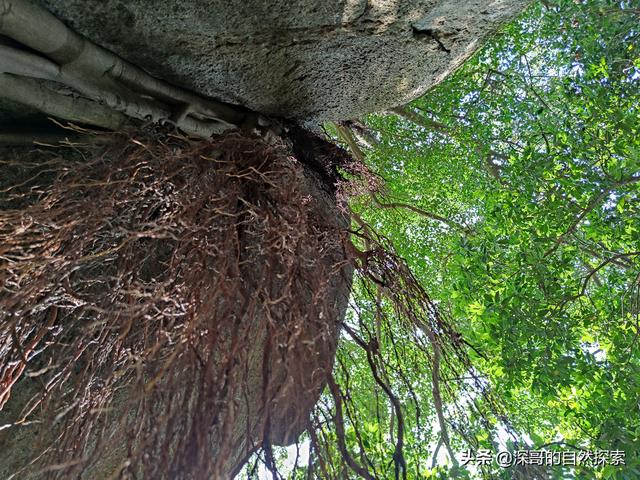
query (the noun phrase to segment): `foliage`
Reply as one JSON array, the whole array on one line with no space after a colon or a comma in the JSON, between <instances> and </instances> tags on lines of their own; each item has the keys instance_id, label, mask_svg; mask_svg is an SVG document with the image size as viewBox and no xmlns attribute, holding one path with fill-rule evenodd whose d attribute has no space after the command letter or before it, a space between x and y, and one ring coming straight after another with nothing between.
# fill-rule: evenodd
<instances>
[{"instance_id":1,"label":"foliage","mask_svg":"<svg viewBox=\"0 0 640 480\"><path fill-rule=\"evenodd\" d=\"M308 197L293 187L305 183L283 149L275 154L265 142L256 157L251 142L227 149L211 144L202 151L187 142L128 139L116 156L116 183L99 156L83 167L63 165L51 192L27 181L16 201L27 202L3 213L5 314L0 340L3 357L0 403L4 403L46 334L70 337L68 342L44 342L52 361L31 374L51 379L46 390L59 393L34 400L61 435L43 458L63 462L69 452L87 458L55 467L50 476L81 472L103 446L116 446L122 436L89 438L91 428L106 432L105 414L122 377L132 379L140 394L127 397L142 421L126 415L113 423L135 441L122 472L183 475L219 476L245 462L239 457L226 467L224 453L249 454L259 447L245 444L245 431L236 438L210 412L233 418L235 397L256 397L256 436L265 440L244 474L253 479L259 470L296 479L640 478L640 348L640 124L639 6L629 1L562 0L538 2L444 83L410 105L329 128L361 161L346 168L338 199L348 199L353 222L348 243L338 225L319 229L307 210ZM618 450L626 452L626 465L597 467L468 466L462 454L465 449L515 450L544 448L568 450ZM305 387L317 351L303 349L338 332L322 332L332 311L322 302L333 299L318 263L303 261L352 248L333 273L351 263L357 271L332 375L328 375L336 338L324 346L322 375ZM271 320L280 303L285 329L262 342L252 321L255 308ZM292 452L271 447L275 428L283 428L278 443L303 424L309 428ZM285 426L291 406L271 410L265 398L293 398L302 413ZM286 382L269 382L267 372L279 371L295 381L296 396L277 393ZM227 337L234 347L223 363L214 358ZM218 458L204 458L199 447L218 443ZM326 383L309 425L304 417ZM242 151L241 159L216 160L220 149L230 156ZM240 242L255 236L258 254ZM299 285L314 298L299 297L290 285ZM234 394L234 383L242 370L248 372ZM247 302L249 310L220 311ZM121 276L113 268L119 261L127 267ZM23 206L33 218L25 227ZM45 262L31 264L29 251ZM250 256L242 262L228 251ZM47 180L48 170L30 179ZM69 378L77 392L65 390ZM220 211L229 222L219 226ZM239 329L236 317L248 323Z\"/></svg>"},{"instance_id":2,"label":"foliage","mask_svg":"<svg viewBox=\"0 0 640 480\"><path fill-rule=\"evenodd\" d=\"M467 342L475 367L484 374L506 409L515 433L509 436L497 425L490 432L480 423L471 427L475 438L490 448L539 448L550 445L564 449L625 450L626 466L599 468L556 468L554 478L638 478L640 474L640 379L640 216L639 29L640 11L634 2L563 1L538 3L448 80L402 110L347 124L360 139L369 167L383 177L386 190L383 202L364 195L352 205L362 218L391 240L425 287L451 315ZM408 434L411 456L410 478L444 478L452 465L438 461L428 469L439 436L432 416L432 423ZM432 364L404 364L422 411L432 410L431 383L423 378ZM340 361L349 363L353 378L358 378L359 359L353 359L349 341L343 342ZM372 389L362 386L360 402L374 402ZM371 451L389 450L387 440L381 434ZM452 444L461 453L467 439L453 435ZM513 469L483 473L489 476L517 476ZM406 204L399 208L380 208L384 204ZM449 406L461 400L452 391ZM407 351L403 361L409 362L413 355ZM373 432L382 427L374 421Z\"/></svg>"}]
</instances>

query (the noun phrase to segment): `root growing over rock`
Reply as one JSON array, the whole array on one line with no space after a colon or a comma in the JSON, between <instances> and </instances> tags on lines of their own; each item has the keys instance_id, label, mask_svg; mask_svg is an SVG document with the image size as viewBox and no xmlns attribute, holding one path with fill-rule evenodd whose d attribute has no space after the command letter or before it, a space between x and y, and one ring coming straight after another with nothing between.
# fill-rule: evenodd
<instances>
[{"instance_id":1,"label":"root growing over rock","mask_svg":"<svg viewBox=\"0 0 640 480\"><path fill-rule=\"evenodd\" d=\"M444 447L455 469L452 437L475 448L480 444L472 432L508 423L486 380L468 359L469 345L458 332L452 319L433 301L389 243L346 206L350 197L370 194L381 182L364 164L350 163L344 151L293 126L288 132L291 144L231 133L209 141L192 141L165 131L143 131L101 135L94 144L25 154L16 151L1 158L0 197L0 478L113 478L230 479L252 460L245 473L253 479L259 462L280 479L272 445L288 445L304 437L309 447L308 464L301 467L306 478L341 479L352 472L362 479L406 478L409 468L418 472ZM439 438L434 452L428 450L428 439ZM340 180L338 166L353 181Z\"/></svg>"},{"instance_id":2,"label":"root growing over rock","mask_svg":"<svg viewBox=\"0 0 640 480\"><path fill-rule=\"evenodd\" d=\"M78 148L2 159L3 181L0 209L0 402L0 423L8 426L0 434L0 476L63 478L230 478L255 450L266 445L292 443L309 424L309 415L331 373L341 319L345 311L352 273L343 246L345 222L336 208L332 187L290 155L289 147L235 134L196 143L169 133L111 134L106 147ZM15 448L23 437L33 437L33 451L20 452Z\"/></svg>"}]
</instances>

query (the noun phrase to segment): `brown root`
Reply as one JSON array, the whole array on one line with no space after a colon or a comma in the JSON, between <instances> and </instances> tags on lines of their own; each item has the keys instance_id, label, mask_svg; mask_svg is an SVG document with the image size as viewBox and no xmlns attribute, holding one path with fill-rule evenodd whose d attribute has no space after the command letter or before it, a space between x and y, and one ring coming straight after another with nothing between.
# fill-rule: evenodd
<instances>
[{"instance_id":1,"label":"brown root","mask_svg":"<svg viewBox=\"0 0 640 480\"><path fill-rule=\"evenodd\" d=\"M20 478L41 475L52 477L230 478L256 449L264 445L292 443L308 425L309 415L330 374L351 280L342 243L344 223L318 176L306 171L283 144L269 145L260 139L233 134L197 143L171 135L141 132L114 135L107 148L36 154L3 160L2 169L22 179L3 186L0 222L0 402L7 405L1 422L12 426L0 433L1 469ZM34 450L19 454L8 447L21 435L33 436Z\"/></svg>"},{"instance_id":2,"label":"brown root","mask_svg":"<svg viewBox=\"0 0 640 480\"><path fill-rule=\"evenodd\" d=\"M468 357L469 346L441 305L432 300L389 242L346 206L352 196L371 198L382 188L380 178L335 146L298 128L288 127L290 145L235 133L197 143L164 130L105 135L96 143L22 155L18 150L1 158L0 199L0 476L11 478L113 478L230 479L253 457L279 478L273 445L291 445L305 432L309 452L305 478L386 478L406 478L409 468L419 473L443 445L455 470L454 445L478 446L477 427L490 431L497 421L509 425L487 382ZM438 439L434 452L428 451L428 438ZM338 168L352 181L340 180Z\"/></svg>"}]
</instances>

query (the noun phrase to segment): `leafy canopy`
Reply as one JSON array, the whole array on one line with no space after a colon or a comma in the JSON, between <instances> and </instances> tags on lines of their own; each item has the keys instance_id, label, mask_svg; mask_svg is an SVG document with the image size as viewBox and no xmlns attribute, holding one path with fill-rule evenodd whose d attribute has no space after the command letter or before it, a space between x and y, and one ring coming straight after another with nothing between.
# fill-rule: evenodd
<instances>
[{"instance_id":1,"label":"leafy canopy","mask_svg":"<svg viewBox=\"0 0 640 480\"><path fill-rule=\"evenodd\" d=\"M563 1L537 3L446 81L407 107L347 124L365 155L367 166L384 178L385 194L354 200L352 207L365 220L390 239L429 292L451 316L468 344L468 353L506 409L512 433L495 417L492 429L470 416L465 429L450 425L490 449L543 448L625 450L626 466L554 469L555 478L640 478L640 337L640 127L638 110L640 103L640 8L635 2ZM440 429L434 420L408 427L408 478L444 478L449 473L517 478L517 471L458 469L438 448ZM382 464L393 455L392 434L381 417L393 423L393 414L381 414L375 385L367 385L352 402L361 417L367 419L365 440L351 439L354 450L371 456L373 464ZM394 380L412 387L399 392L408 411L418 408L435 416L429 372L434 366L420 363L408 342L396 368L406 378ZM352 381L365 382L361 362L346 339L342 346L340 361L347 364ZM445 411L466 400L461 389L452 389L445 400ZM470 439L455 433L450 440L455 453L467 448ZM393 468L380 478L393 478Z\"/></svg>"}]
</instances>

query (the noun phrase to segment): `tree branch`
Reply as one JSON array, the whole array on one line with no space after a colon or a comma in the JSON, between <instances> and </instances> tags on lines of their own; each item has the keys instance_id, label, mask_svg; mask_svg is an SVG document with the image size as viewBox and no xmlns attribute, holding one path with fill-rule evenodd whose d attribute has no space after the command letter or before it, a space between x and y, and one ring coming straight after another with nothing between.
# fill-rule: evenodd
<instances>
[{"instance_id":1,"label":"tree branch","mask_svg":"<svg viewBox=\"0 0 640 480\"><path fill-rule=\"evenodd\" d=\"M415 124L431 130L435 130L445 134L450 137L454 137L455 136L450 128L446 125L418 114L406 107L394 107L389 110L395 114Z\"/></svg>"},{"instance_id":2,"label":"tree branch","mask_svg":"<svg viewBox=\"0 0 640 480\"><path fill-rule=\"evenodd\" d=\"M606 189L599 194L593 197L589 203L576 218L565 232L556 238L553 245L544 254L545 257L549 255L556 250L558 246L564 242L566 238L576 230L584 218L610 193L610 189Z\"/></svg>"},{"instance_id":3,"label":"tree branch","mask_svg":"<svg viewBox=\"0 0 640 480\"><path fill-rule=\"evenodd\" d=\"M365 155L359 147L350 129L342 124L335 122L332 123L336 129L341 140L345 142L348 146L353 155L359 162L364 163L365 161Z\"/></svg>"},{"instance_id":4,"label":"tree branch","mask_svg":"<svg viewBox=\"0 0 640 480\"><path fill-rule=\"evenodd\" d=\"M450 440L443 411L443 404L440 389L440 381L439 377L440 373L440 347L436 340L435 335L431 332L429 332L429 337L431 341L434 351L432 370L432 389L434 400L434 404L440 427L440 436L446 448L454 468L458 468L458 463L450 443Z\"/></svg>"},{"instance_id":5,"label":"tree branch","mask_svg":"<svg viewBox=\"0 0 640 480\"><path fill-rule=\"evenodd\" d=\"M423 322L419 320L418 326L427 337L433 348L434 354L432 364L432 391L434 402L434 406L440 428L440 440L433 456L437 455L440 443L444 444L455 470L459 466L451 445L443 409L443 404L440 387L440 368L441 350L435 333Z\"/></svg>"},{"instance_id":6,"label":"tree branch","mask_svg":"<svg viewBox=\"0 0 640 480\"><path fill-rule=\"evenodd\" d=\"M628 178L617 181L607 187L599 194L593 197L586 207L582 211L571 224L568 229L555 240L553 245L545 252L544 256L546 257L555 251L566 239L570 235L578 228L583 219L601 203L611 191L618 187L640 182L640 176L633 176Z\"/></svg>"},{"instance_id":7,"label":"tree branch","mask_svg":"<svg viewBox=\"0 0 640 480\"><path fill-rule=\"evenodd\" d=\"M426 211L413 205L400 202L382 203L374 193L371 193L371 197L374 203L378 207L391 209L404 208L427 218L438 221L445 224L450 227L467 233L472 232L469 228L457 223L457 222L450 220L437 214Z\"/></svg>"},{"instance_id":8,"label":"tree branch","mask_svg":"<svg viewBox=\"0 0 640 480\"><path fill-rule=\"evenodd\" d=\"M407 209L413 212L430 219L438 221L445 224L454 229L460 230L469 234L469 229L453 221L434 213L428 212L415 206L401 202L385 203L378 198L375 193L370 192L370 196L375 205L380 208L396 209L401 208ZM333 123L341 139L345 142L356 159L361 162L365 163L365 155L357 144L352 132L349 128L338 123Z\"/></svg>"},{"instance_id":9,"label":"tree branch","mask_svg":"<svg viewBox=\"0 0 640 480\"><path fill-rule=\"evenodd\" d=\"M607 265L613 263L617 260L621 258L626 258L640 255L640 251L635 251L637 252L623 253L618 254L600 263L597 267L593 268L585 278L583 282L580 295L585 295L588 284L591 279L603 268Z\"/></svg>"},{"instance_id":10,"label":"tree branch","mask_svg":"<svg viewBox=\"0 0 640 480\"><path fill-rule=\"evenodd\" d=\"M424 128L435 131L457 141L461 141L455 130L440 122L435 121L418 114L407 107L395 107L389 110L404 119ZM492 161L493 158L504 158L504 156L474 140L473 148L480 156L483 160L485 167L490 175L497 181L502 183L501 172L501 167Z\"/></svg>"},{"instance_id":11,"label":"tree branch","mask_svg":"<svg viewBox=\"0 0 640 480\"><path fill-rule=\"evenodd\" d=\"M377 348L377 344L371 343L367 343L362 339L350 328L343 323L343 327L354 341L366 352L367 361L376 384L384 391L394 408L398 429L396 443L393 456L393 460L395 464L395 478L398 480L400 472L402 470L403 480L407 479L406 462L403 455L404 441L404 418L400 401L390 388L380 377L374 357L374 353Z\"/></svg>"},{"instance_id":12,"label":"tree branch","mask_svg":"<svg viewBox=\"0 0 640 480\"><path fill-rule=\"evenodd\" d=\"M368 470L357 463L350 454L347 449L345 441L344 420L342 409L342 401L339 389L332 376L329 374L328 383L328 387L333 398L336 410L335 420L336 434L339 449L343 458L347 464L354 472L367 480L375 480Z\"/></svg>"},{"instance_id":13,"label":"tree branch","mask_svg":"<svg viewBox=\"0 0 640 480\"><path fill-rule=\"evenodd\" d=\"M359 121L355 120L349 120L351 121L344 122L351 130L355 136L361 144L368 148L375 148L379 147L380 143L375 137L368 127Z\"/></svg>"}]
</instances>

